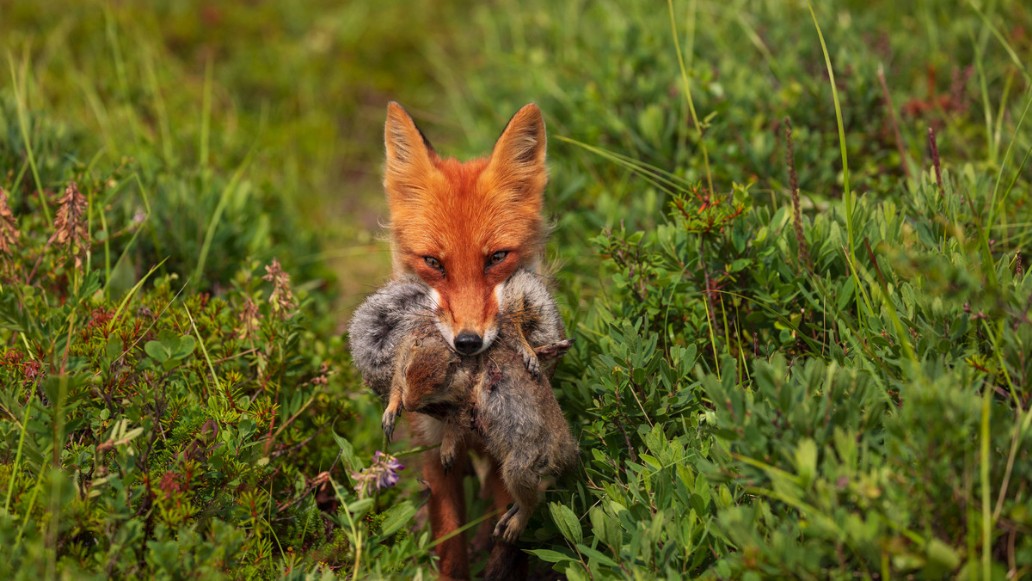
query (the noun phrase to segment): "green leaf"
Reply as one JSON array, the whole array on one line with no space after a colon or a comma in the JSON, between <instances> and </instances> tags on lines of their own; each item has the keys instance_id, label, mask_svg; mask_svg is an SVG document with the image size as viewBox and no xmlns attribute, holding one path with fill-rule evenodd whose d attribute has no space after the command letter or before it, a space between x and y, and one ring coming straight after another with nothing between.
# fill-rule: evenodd
<instances>
[{"instance_id":1,"label":"green leaf","mask_svg":"<svg viewBox=\"0 0 1032 581\"><path fill-rule=\"evenodd\" d=\"M578 563L568 565L563 572L563 573L569 581L588 581L589 579L584 572L583 566Z\"/></svg>"},{"instance_id":2,"label":"green leaf","mask_svg":"<svg viewBox=\"0 0 1032 581\"><path fill-rule=\"evenodd\" d=\"M664 118L663 111L657 104L653 103L648 105L638 113L638 123L642 136L648 141L652 143L660 143L666 123Z\"/></svg>"},{"instance_id":3,"label":"green leaf","mask_svg":"<svg viewBox=\"0 0 1032 581\"><path fill-rule=\"evenodd\" d=\"M640 457L643 462L658 471L663 467L662 463L657 459L655 457L648 454L641 454Z\"/></svg>"},{"instance_id":4,"label":"green leaf","mask_svg":"<svg viewBox=\"0 0 1032 581\"><path fill-rule=\"evenodd\" d=\"M953 548L937 538L933 538L927 543L926 550L928 561L925 571L930 575L938 577L943 576L947 573L953 571L960 565L961 559Z\"/></svg>"},{"instance_id":5,"label":"green leaf","mask_svg":"<svg viewBox=\"0 0 1032 581\"><path fill-rule=\"evenodd\" d=\"M144 347L145 352L154 360L160 363L164 363L171 357L171 353L167 347L161 342L152 340L147 342Z\"/></svg>"},{"instance_id":6,"label":"green leaf","mask_svg":"<svg viewBox=\"0 0 1032 581\"><path fill-rule=\"evenodd\" d=\"M346 469L353 472L364 468L364 464L357 459L352 444L345 438L339 435L335 431L331 431L332 436L340 449L340 458Z\"/></svg>"},{"instance_id":7,"label":"green leaf","mask_svg":"<svg viewBox=\"0 0 1032 581\"><path fill-rule=\"evenodd\" d=\"M618 521L614 518L606 514L604 510L598 507L592 507L589 512L589 517L592 527L592 534L604 543L612 548L620 547L621 543L621 535Z\"/></svg>"},{"instance_id":8,"label":"green leaf","mask_svg":"<svg viewBox=\"0 0 1032 581\"><path fill-rule=\"evenodd\" d=\"M833 440L835 444L835 448L842 463L846 467L851 471L855 469L858 455L857 450L856 437L854 433L848 432L841 427L835 427L833 434Z\"/></svg>"},{"instance_id":9,"label":"green leaf","mask_svg":"<svg viewBox=\"0 0 1032 581\"><path fill-rule=\"evenodd\" d=\"M528 553L535 556L543 561L551 563L576 562L576 558L571 556L554 550L546 549L534 549L525 551Z\"/></svg>"},{"instance_id":10,"label":"green leaf","mask_svg":"<svg viewBox=\"0 0 1032 581\"><path fill-rule=\"evenodd\" d=\"M731 264L726 267L727 272L733 273L742 271L743 270L752 264L752 260L747 258L742 259L738 259L734 260Z\"/></svg>"},{"instance_id":11,"label":"green leaf","mask_svg":"<svg viewBox=\"0 0 1032 581\"><path fill-rule=\"evenodd\" d=\"M817 454L817 448L816 443L811 439L807 438L800 441L796 449L795 456L797 472L801 479L804 487L809 485L813 480L816 474Z\"/></svg>"},{"instance_id":12,"label":"green leaf","mask_svg":"<svg viewBox=\"0 0 1032 581\"><path fill-rule=\"evenodd\" d=\"M855 288L854 279L848 278L842 285L837 294L836 307L838 311L845 311L855 295Z\"/></svg>"},{"instance_id":13,"label":"green leaf","mask_svg":"<svg viewBox=\"0 0 1032 581\"><path fill-rule=\"evenodd\" d=\"M180 338L173 354L173 358L178 359L183 359L192 354L196 346L196 342L193 336L187 335Z\"/></svg>"},{"instance_id":14,"label":"green leaf","mask_svg":"<svg viewBox=\"0 0 1032 581\"><path fill-rule=\"evenodd\" d=\"M360 518L363 516L374 506L375 500L374 498L363 498L346 505L346 510L351 514L352 518Z\"/></svg>"},{"instance_id":15,"label":"green leaf","mask_svg":"<svg viewBox=\"0 0 1032 581\"><path fill-rule=\"evenodd\" d=\"M582 544L576 544L577 549L580 553L588 558L589 562L593 562L611 567L618 568L619 566L615 561L597 550Z\"/></svg>"},{"instance_id":16,"label":"green leaf","mask_svg":"<svg viewBox=\"0 0 1032 581\"><path fill-rule=\"evenodd\" d=\"M408 523L415 514L417 510L410 501L407 500L393 506L382 513L383 519L381 525L380 537L389 537L399 530Z\"/></svg>"},{"instance_id":17,"label":"green leaf","mask_svg":"<svg viewBox=\"0 0 1032 581\"><path fill-rule=\"evenodd\" d=\"M144 428L140 427L137 427L125 433L125 434L121 439L127 442L132 440L140 436L144 432Z\"/></svg>"},{"instance_id":18,"label":"green leaf","mask_svg":"<svg viewBox=\"0 0 1032 581\"><path fill-rule=\"evenodd\" d=\"M553 520L563 536L569 541L575 543L579 543L583 542L583 535L582 528L579 521L574 513L569 507L554 502L549 504L549 511Z\"/></svg>"}]
</instances>

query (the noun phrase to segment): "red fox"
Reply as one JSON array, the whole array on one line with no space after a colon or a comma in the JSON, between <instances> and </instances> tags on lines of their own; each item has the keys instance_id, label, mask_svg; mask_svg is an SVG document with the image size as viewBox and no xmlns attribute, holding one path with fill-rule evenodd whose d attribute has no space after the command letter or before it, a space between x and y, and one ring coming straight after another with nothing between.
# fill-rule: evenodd
<instances>
[{"instance_id":1,"label":"red fox","mask_svg":"<svg viewBox=\"0 0 1032 581\"><path fill-rule=\"evenodd\" d=\"M465 162L439 156L403 108L395 102L388 104L385 131L386 158L384 184L390 213L390 236L394 277L416 276L429 286L436 307L435 324L445 341L460 355L474 355L485 351L499 335L499 309L506 281L519 267L539 272L546 232L542 216L543 194L547 180L545 124L536 104L525 105L511 118L489 156ZM437 546L441 577L468 578L469 572L465 538L456 532L465 522L464 474L461 469L444 470L438 448L424 454L423 477L431 490L428 506L433 537L444 540ZM480 450L493 463L482 486L496 510L504 512L512 500L500 477L497 461L485 450ZM413 412L409 417L416 439L427 446L441 442L442 422L429 416ZM512 557L492 552L488 567Z\"/></svg>"}]
</instances>

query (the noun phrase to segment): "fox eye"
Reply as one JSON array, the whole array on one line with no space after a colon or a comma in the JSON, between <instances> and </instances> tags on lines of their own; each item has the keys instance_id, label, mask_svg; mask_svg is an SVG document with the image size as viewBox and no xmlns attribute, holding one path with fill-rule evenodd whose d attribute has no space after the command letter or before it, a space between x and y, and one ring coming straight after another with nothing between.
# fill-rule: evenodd
<instances>
[{"instance_id":1,"label":"fox eye","mask_svg":"<svg viewBox=\"0 0 1032 581\"><path fill-rule=\"evenodd\" d=\"M489 256L487 262L486 267L490 267L500 263L505 260L509 252L504 250L495 252Z\"/></svg>"},{"instance_id":2,"label":"fox eye","mask_svg":"<svg viewBox=\"0 0 1032 581\"><path fill-rule=\"evenodd\" d=\"M443 275L445 272L444 266L441 263L437 258L429 256L423 257L425 263L430 267L436 270Z\"/></svg>"}]
</instances>

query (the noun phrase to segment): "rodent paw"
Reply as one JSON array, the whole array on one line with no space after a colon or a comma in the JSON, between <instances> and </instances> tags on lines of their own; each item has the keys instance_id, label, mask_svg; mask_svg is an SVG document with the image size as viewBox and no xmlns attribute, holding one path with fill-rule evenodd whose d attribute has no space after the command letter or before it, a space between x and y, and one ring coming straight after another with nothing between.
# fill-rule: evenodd
<instances>
[{"instance_id":1,"label":"rodent paw","mask_svg":"<svg viewBox=\"0 0 1032 581\"><path fill-rule=\"evenodd\" d=\"M394 431L397 418L400 413L398 409L389 407L385 411L382 417L382 429L388 441L392 440L393 431Z\"/></svg>"},{"instance_id":2,"label":"rodent paw","mask_svg":"<svg viewBox=\"0 0 1032 581\"><path fill-rule=\"evenodd\" d=\"M456 452L453 448L448 450L441 450L440 455L441 460L441 464L445 472L449 472L453 466L456 458Z\"/></svg>"},{"instance_id":3,"label":"rodent paw","mask_svg":"<svg viewBox=\"0 0 1032 581\"><path fill-rule=\"evenodd\" d=\"M535 351L536 355L540 358L555 358L564 355L572 346L572 339L564 339L559 341L536 348Z\"/></svg>"},{"instance_id":4,"label":"rodent paw","mask_svg":"<svg viewBox=\"0 0 1032 581\"><path fill-rule=\"evenodd\" d=\"M532 377L536 378L540 376L541 367L540 360L534 352L530 351L523 351L523 357L526 368Z\"/></svg>"},{"instance_id":5,"label":"rodent paw","mask_svg":"<svg viewBox=\"0 0 1032 581\"><path fill-rule=\"evenodd\" d=\"M503 519L498 522L492 533L494 537L499 538L503 538L503 534L505 533L507 520L504 520L504 516Z\"/></svg>"},{"instance_id":6,"label":"rodent paw","mask_svg":"<svg viewBox=\"0 0 1032 581\"><path fill-rule=\"evenodd\" d=\"M502 525L496 526L495 532L495 536L510 544L515 544L518 540L522 531L522 524L518 518L511 518L505 523L504 528ZM499 533L499 527L503 529Z\"/></svg>"},{"instance_id":7,"label":"rodent paw","mask_svg":"<svg viewBox=\"0 0 1032 581\"><path fill-rule=\"evenodd\" d=\"M506 542L511 543L515 543L518 539L523 527L517 515L519 511L518 505L514 504L499 520L493 531L493 536L500 538Z\"/></svg>"},{"instance_id":8,"label":"rodent paw","mask_svg":"<svg viewBox=\"0 0 1032 581\"><path fill-rule=\"evenodd\" d=\"M521 532L516 525L515 521L510 521L506 529L502 535L502 539L506 542L511 544L515 544L518 540Z\"/></svg>"}]
</instances>

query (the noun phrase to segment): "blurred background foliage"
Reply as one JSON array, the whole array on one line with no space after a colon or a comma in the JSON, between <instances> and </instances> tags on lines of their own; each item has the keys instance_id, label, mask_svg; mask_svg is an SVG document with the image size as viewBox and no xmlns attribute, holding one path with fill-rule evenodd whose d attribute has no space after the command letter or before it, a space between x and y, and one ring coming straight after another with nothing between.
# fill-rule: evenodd
<instances>
[{"instance_id":1,"label":"blurred background foliage","mask_svg":"<svg viewBox=\"0 0 1032 581\"><path fill-rule=\"evenodd\" d=\"M818 3L772 0L402 2L0 1L0 179L18 236L5 238L0 275L0 540L3 576L432 576L433 564L414 465L402 470L400 487L371 494L355 484L394 467L378 456L380 403L359 384L339 336L351 309L388 276L389 257L380 226L387 219L380 182L383 112L388 99L403 102L440 152L464 157L485 154L513 111L535 100L547 114L551 176L546 206L555 227L549 251L564 315L579 340L558 371L557 395L582 445L583 468L549 497L524 537L537 569L576 578L917 577L1018 578L1032 572L1030 352L1030 81L1032 10L1020 0ZM72 180L87 201L84 264L53 236ZM473 515L484 510L469 484ZM789 118L795 155L786 155ZM415 458L395 443L403 464Z\"/></svg>"}]
</instances>

